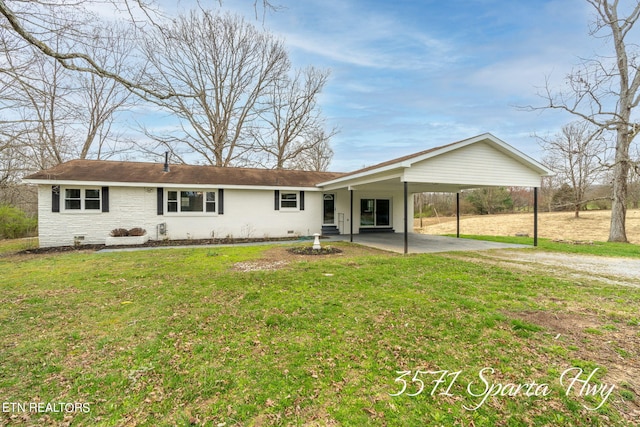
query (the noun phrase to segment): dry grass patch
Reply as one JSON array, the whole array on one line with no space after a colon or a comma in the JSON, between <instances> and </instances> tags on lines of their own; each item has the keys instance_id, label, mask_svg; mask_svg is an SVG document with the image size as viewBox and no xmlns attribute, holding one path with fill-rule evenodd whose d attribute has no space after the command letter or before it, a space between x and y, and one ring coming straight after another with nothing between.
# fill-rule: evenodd
<instances>
[{"instance_id":1,"label":"dry grass patch","mask_svg":"<svg viewBox=\"0 0 640 427\"><path fill-rule=\"evenodd\" d=\"M575 219L572 212L539 213L539 237L553 239L606 241L608 237L610 221L610 211L586 211L580 213L580 218ZM461 233L475 235L499 235L513 236L520 233L524 233L533 236L533 214L529 213L519 214L485 215L479 216L462 216L460 223ZM456 224L455 217L441 217L439 218L424 218L422 222L423 226L420 230L420 219L414 220L414 226L420 232L426 234L456 234ZM627 210L627 237L631 243L640 243L640 210Z\"/></svg>"}]
</instances>

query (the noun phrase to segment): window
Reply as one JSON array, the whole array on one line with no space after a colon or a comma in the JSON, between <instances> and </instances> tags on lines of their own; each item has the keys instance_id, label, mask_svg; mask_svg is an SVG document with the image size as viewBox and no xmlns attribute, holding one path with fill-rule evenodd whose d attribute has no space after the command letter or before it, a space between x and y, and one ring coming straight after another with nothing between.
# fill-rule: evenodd
<instances>
[{"instance_id":1,"label":"window","mask_svg":"<svg viewBox=\"0 0 640 427\"><path fill-rule=\"evenodd\" d=\"M100 190L94 189L85 189L85 209L90 210L100 210Z\"/></svg>"},{"instance_id":2,"label":"window","mask_svg":"<svg viewBox=\"0 0 640 427\"><path fill-rule=\"evenodd\" d=\"M182 212L189 213L216 213L216 193L213 191L203 191L189 190L173 191L167 191L167 212L172 213Z\"/></svg>"},{"instance_id":3,"label":"window","mask_svg":"<svg viewBox=\"0 0 640 427\"><path fill-rule=\"evenodd\" d=\"M65 210L81 210L81 189L65 189Z\"/></svg>"},{"instance_id":4,"label":"window","mask_svg":"<svg viewBox=\"0 0 640 427\"><path fill-rule=\"evenodd\" d=\"M80 211L84 210L93 211L101 211L101 189L95 189L65 188L64 193L64 204L65 210L74 211Z\"/></svg>"},{"instance_id":5,"label":"window","mask_svg":"<svg viewBox=\"0 0 640 427\"><path fill-rule=\"evenodd\" d=\"M195 191L180 191L180 212L203 212L203 192Z\"/></svg>"},{"instance_id":6,"label":"window","mask_svg":"<svg viewBox=\"0 0 640 427\"><path fill-rule=\"evenodd\" d=\"M176 191L168 191L168 198L167 196L168 202L167 211L170 212L178 212L178 201L177 196L178 192Z\"/></svg>"},{"instance_id":7,"label":"window","mask_svg":"<svg viewBox=\"0 0 640 427\"><path fill-rule=\"evenodd\" d=\"M293 209L297 208L297 204L298 194L296 193L280 193L281 197L280 201L282 201L280 205L282 209L286 209L289 208Z\"/></svg>"},{"instance_id":8,"label":"window","mask_svg":"<svg viewBox=\"0 0 640 427\"><path fill-rule=\"evenodd\" d=\"M216 209L215 204L215 192L206 192L206 206L205 208L206 212L215 212Z\"/></svg>"}]
</instances>

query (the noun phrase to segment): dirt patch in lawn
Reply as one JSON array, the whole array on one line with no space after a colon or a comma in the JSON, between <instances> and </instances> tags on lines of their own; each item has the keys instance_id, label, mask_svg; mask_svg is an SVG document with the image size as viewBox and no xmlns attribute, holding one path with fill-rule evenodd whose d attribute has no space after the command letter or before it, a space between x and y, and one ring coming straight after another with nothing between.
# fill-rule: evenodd
<instances>
[{"instance_id":1,"label":"dirt patch in lawn","mask_svg":"<svg viewBox=\"0 0 640 427\"><path fill-rule=\"evenodd\" d=\"M566 349L573 360L591 361L606 370L601 382L615 385L618 393L625 391L634 395L633 399L625 399L616 403L627 407L620 410L630 422L640 422L640 327L636 325L622 322L615 322L611 319L588 312L579 312L525 311L504 313L510 317L543 327L543 333L549 334L559 347Z\"/></svg>"},{"instance_id":2,"label":"dirt patch in lawn","mask_svg":"<svg viewBox=\"0 0 640 427\"><path fill-rule=\"evenodd\" d=\"M234 264L233 270L246 272L253 271L275 271L286 267L291 263L303 261L311 262L314 261L326 260L332 258L350 258L364 256L396 256L395 254L377 249L359 245L346 243L341 243L331 246L334 250L324 252L322 256L311 253L305 253L299 249L311 248L310 244L291 246L287 245L281 246L275 246L264 251L260 259L256 260L241 262Z\"/></svg>"}]
</instances>

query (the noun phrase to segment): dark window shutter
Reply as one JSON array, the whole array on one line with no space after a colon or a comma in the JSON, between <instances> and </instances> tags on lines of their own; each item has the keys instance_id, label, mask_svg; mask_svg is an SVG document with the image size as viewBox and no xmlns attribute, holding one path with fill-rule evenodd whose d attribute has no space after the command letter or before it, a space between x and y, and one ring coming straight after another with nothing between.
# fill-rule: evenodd
<instances>
[{"instance_id":1,"label":"dark window shutter","mask_svg":"<svg viewBox=\"0 0 640 427\"><path fill-rule=\"evenodd\" d=\"M218 214L220 215L224 214L224 189L219 189L218 192Z\"/></svg>"},{"instance_id":2,"label":"dark window shutter","mask_svg":"<svg viewBox=\"0 0 640 427\"><path fill-rule=\"evenodd\" d=\"M102 212L109 212L109 187L102 187Z\"/></svg>"},{"instance_id":3,"label":"dark window shutter","mask_svg":"<svg viewBox=\"0 0 640 427\"><path fill-rule=\"evenodd\" d=\"M275 210L279 210L280 208L280 194L279 190L275 190L274 193L274 208Z\"/></svg>"},{"instance_id":4,"label":"dark window shutter","mask_svg":"<svg viewBox=\"0 0 640 427\"><path fill-rule=\"evenodd\" d=\"M164 188L162 187L158 187L157 190L157 215L163 215L164 203Z\"/></svg>"},{"instance_id":5,"label":"dark window shutter","mask_svg":"<svg viewBox=\"0 0 640 427\"><path fill-rule=\"evenodd\" d=\"M52 186L52 212L60 212L60 186Z\"/></svg>"},{"instance_id":6,"label":"dark window shutter","mask_svg":"<svg viewBox=\"0 0 640 427\"><path fill-rule=\"evenodd\" d=\"M305 193L304 191L300 191L300 210L305 210Z\"/></svg>"}]
</instances>

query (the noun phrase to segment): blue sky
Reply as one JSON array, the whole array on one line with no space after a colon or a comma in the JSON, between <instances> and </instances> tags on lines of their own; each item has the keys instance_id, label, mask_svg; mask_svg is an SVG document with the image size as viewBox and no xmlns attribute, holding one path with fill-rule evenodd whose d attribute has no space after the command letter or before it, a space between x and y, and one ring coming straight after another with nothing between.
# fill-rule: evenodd
<instances>
[{"instance_id":1,"label":"blue sky","mask_svg":"<svg viewBox=\"0 0 640 427\"><path fill-rule=\"evenodd\" d=\"M516 106L541 105L544 101L536 95L548 77L553 87L559 87L567 73L584 57L591 57L603 48L603 41L594 39L587 34L594 13L584 0L450 0L446 1L372 0L275 0L285 8L254 22L284 39L295 67L313 66L331 69L331 76L319 102L329 125L340 130L331 142L335 153L330 170L346 171L480 134L488 131L535 158L542 157L533 134L553 134L573 118L557 111L535 112L520 111ZM222 3L225 9L235 10L255 20L251 0L227 0ZM183 8L190 3L185 1L177 5Z\"/></svg>"}]
</instances>

